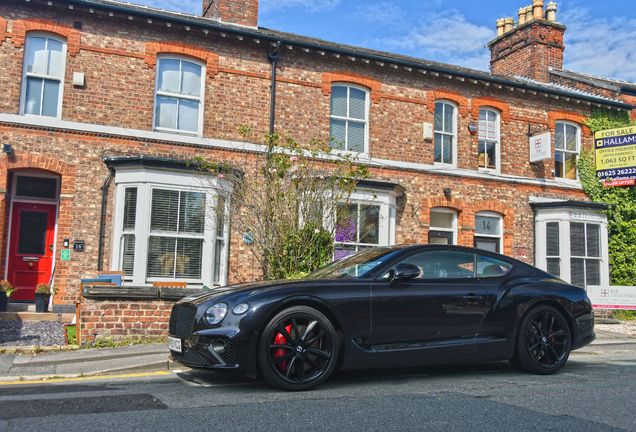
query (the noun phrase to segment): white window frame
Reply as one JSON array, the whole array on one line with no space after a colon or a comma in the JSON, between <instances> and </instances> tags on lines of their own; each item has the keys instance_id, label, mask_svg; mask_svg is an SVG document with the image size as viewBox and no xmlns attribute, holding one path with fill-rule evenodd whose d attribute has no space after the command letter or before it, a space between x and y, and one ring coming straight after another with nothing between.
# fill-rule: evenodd
<instances>
[{"instance_id":1,"label":"white window frame","mask_svg":"<svg viewBox=\"0 0 636 432\"><path fill-rule=\"evenodd\" d=\"M573 255L571 251L571 232L569 233L570 239L570 279L572 279L572 265L571 263L572 259L579 259L583 261L583 272L584 286L587 287L588 283L587 277L588 263L590 261L598 261L599 265L599 283L601 277L600 275L602 267L601 236L602 228L598 222L584 221L570 221L570 230L572 223L577 223L583 225L584 247L585 251L584 255ZM599 257L589 256L588 253L588 229L590 225L599 226Z\"/></svg>"},{"instance_id":2,"label":"white window frame","mask_svg":"<svg viewBox=\"0 0 636 432\"><path fill-rule=\"evenodd\" d=\"M555 170L554 174L556 179L573 182L575 182L579 180L578 170L575 165L575 169L576 177L573 179L569 179L565 177L557 177L557 171L556 167L557 161L557 152L565 154L576 154L576 161L578 162L580 156L581 144L581 128L579 124L567 121L559 120L555 122L554 141L555 157L554 155ZM566 136L565 134L566 126L571 126L575 128L576 132L576 151L574 151L563 149L558 149L556 140L557 134L557 129L559 125L563 125L564 131L564 141ZM563 174L565 174L565 163L563 169ZM564 142L564 148L567 142Z\"/></svg>"},{"instance_id":3,"label":"white window frame","mask_svg":"<svg viewBox=\"0 0 636 432\"><path fill-rule=\"evenodd\" d=\"M170 279L147 276L148 244L150 235L154 235L150 230L150 219L153 189L174 190L189 192L206 193L206 220L204 225L202 257L201 262L201 279L177 279L186 281L189 287L224 285L228 284L229 231L227 207L229 205L226 201L224 225L222 229L223 236L217 236L216 217L210 222L210 216L215 214L216 196L202 189L200 184L192 173L161 170L150 168L134 167L118 168L115 175L116 191L116 205L112 256L111 260L112 266L111 270L123 270L123 241L124 235L134 233L135 237L135 245L133 274L132 279L125 277L135 285L152 285L152 281L164 281ZM125 188L137 187L136 221L134 230L123 230ZM225 241L220 250L221 255L219 259L215 257L217 240ZM216 262L220 262L219 276L218 280L214 281L214 266Z\"/></svg>"},{"instance_id":4,"label":"white window frame","mask_svg":"<svg viewBox=\"0 0 636 432\"><path fill-rule=\"evenodd\" d=\"M329 110L330 120L330 131L331 129L331 121L335 119L345 121L346 123L344 149L340 148L335 150L347 153L367 155L369 154L369 118L370 96L370 92L368 88L344 82L333 82L331 86L332 90L330 98L330 106ZM335 116L331 114L331 107L333 95L333 87L347 87L347 112L349 112L350 96L350 89L353 88L365 92L365 118L363 122L362 120L348 117ZM359 123L364 123L364 137L363 152L359 152L348 149L348 142L347 144L349 121ZM332 141L329 146L332 147Z\"/></svg>"},{"instance_id":5,"label":"white window frame","mask_svg":"<svg viewBox=\"0 0 636 432\"><path fill-rule=\"evenodd\" d=\"M57 119L61 119L63 102L64 86L66 71L66 65L67 43L66 39L55 34L42 32L29 32L26 36L24 48L23 63L22 78L20 100L20 106L19 111L20 115L33 116L42 116L42 95L40 98L40 114L26 113L26 95L28 78L34 78L51 81L55 81L59 82L58 98L56 112L56 117L49 116ZM62 68L60 77L49 75L42 75L28 72L28 57L31 46L31 41L35 38L44 38L53 40L62 43ZM48 48L48 40L47 45Z\"/></svg>"},{"instance_id":6,"label":"white window frame","mask_svg":"<svg viewBox=\"0 0 636 432\"><path fill-rule=\"evenodd\" d=\"M437 111L437 104L449 105L454 109L452 133L436 130L435 129L435 122L433 117L434 132L433 151L435 152L435 135L450 136L452 139L451 149L452 157L452 161L450 164L442 162L437 162L434 160L435 154L433 156L434 166L453 167L457 167L458 143L457 133L458 113L458 105L452 102L444 99L437 99L435 102L436 106L434 112L434 118ZM442 146L442 161L444 160L443 145ZM444 115L442 113L442 119L444 119Z\"/></svg>"},{"instance_id":7,"label":"white window frame","mask_svg":"<svg viewBox=\"0 0 636 432\"><path fill-rule=\"evenodd\" d=\"M448 208L442 207L434 207L430 209L430 213L445 213L453 215L452 222L452 228L436 227L432 226L432 215L428 217L430 222L429 227L429 236L431 231L435 231L448 232L452 233L453 237L451 245L457 245L458 237L458 216L456 211Z\"/></svg>"},{"instance_id":8,"label":"white window frame","mask_svg":"<svg viewBox=\"0 0 636 432\"><path fill-rule=\"evenodd\" d=\"M500 140L500 113L494 109L489 107L481 107L479 113L479 125L478 140L479 142L484 141L486 144L491 143L495 145L495 153L496 163L494 168L488 168L487 158L488 158L487 148L484 149L484 156L485 166L483 167L479 166L479 170L482 171L498 173L500 172L501 161ZM481 133L481 117L483 111L487 116L490 114L494 115L495 131L495 138L493 139L488 138L482 139L480 135ZM486 119L486 124L488 121L488 116Z\"/></svg>"},{"instance_id":9,"label":"white window frame","mask_svg":"<svg viewBox=\"0 0 636 432\"><path fill-rule=\"evenodd\" d=\"M504 229L503 218L501 214L495 212L489 211L479 211L475 213L475 219L480 216L485 217L496 218L499 234L493 234L477 233L477 220L475 220L475 232L474 237L478 237L494 239L498 241L499 253L503 253L503 237Z\"/></svg>"},{"instance_id":10,"label":"white window frame","mask_svg":"<svg viewBox=\"0 0 636 432\"><path fill-rule=\"evenodd\" d=\"M173 55L167 55L158 55L156 64L153 113L152 125L153 131L183 134L198 136L202 136L203 127L205 90L206 76L206 65L202 62L187 56ZM159 89L159 82L160 62L163 60L176 60L182 62L188 62L201 67L200 91L200 95L196 96L171 92ZM199 107L197 123L197 131L192 131L175 128L158 127L156 123L157 119L157 97L160 96L199 102Z\"/></svg>"},{"instance_id":11,"label":"white window frame","mask_svg":"<svg viewBox=\"0 0 636 432\"><path fill-rule=\"evenodd\" d=\"M334 246L341 244L350 245L354 245L357 252L360 246L386 246L395 244L396 226L396 215L397 207L396 203L397 193L357 188L349 199L349 203L363 205L372 205L379 206L378 244L367 244L355 242L334 242ZM334 220L333 216L325 214L324 220L329 222L333 227Z\"/></svg>"},{"instance_id":12,"label":"white window frame","mask_svg":"<svg viewBox=\"0 0 636 432\"><path fill-rule=\"evenodd\" d=\"M537 209L535 223L536 266L541 269L547 271L547 258L558 258L546 255L547 248L546 239L547 223L554 222L559 223L559 239L560 279L571 284L571 257L570 222L600 225L600 286L609 286L609 263L607 217L602 213L572 208L560 207L553 209Z\"/></svg>"}]
</instances>

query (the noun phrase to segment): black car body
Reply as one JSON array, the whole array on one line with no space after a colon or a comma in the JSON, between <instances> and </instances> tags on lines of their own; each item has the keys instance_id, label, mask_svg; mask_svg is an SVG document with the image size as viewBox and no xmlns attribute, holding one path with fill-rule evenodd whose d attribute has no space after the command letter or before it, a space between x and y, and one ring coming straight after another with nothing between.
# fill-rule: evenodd
<instances>
[{"instance_id":1,"label":"black car body","mask_svg":"<svg viewBox=\"0 0 636 432\"><path fill-rule=\"evenodd\" d=\"M587 345L595 339L593 311L585 290L562 281L539 269L505 256L478 249L456 246L427 245L415 246L402 245L370 249L329 265L300 280L268 281L221 287L182 299L173 307L169 328L171 355L175 361L192 368L232 370L251 376L261 374L272 385L289 390L311 389L326 379L335 367L343 369L389 367L508 360L521 369L542 374L554 373L564 365L570 351ZM222 315L220 322L212 323Z\"/></svg>"}]
</instances>

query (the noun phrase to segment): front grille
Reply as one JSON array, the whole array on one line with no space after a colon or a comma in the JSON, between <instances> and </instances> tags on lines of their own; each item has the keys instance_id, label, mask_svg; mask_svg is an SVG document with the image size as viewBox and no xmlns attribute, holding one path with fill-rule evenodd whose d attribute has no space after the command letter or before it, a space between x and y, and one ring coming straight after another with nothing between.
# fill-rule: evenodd
<instances>
[{"instance_id":1,"label":"front grille","mask_svg":"<svg viewBox=\"0 0 636 432\"><path fill-rule=\"evenodd\" d=\"M189 348L184 348L184 353L179 353L171 350L173 358L177 361L180 361L186 364L193 365L199 365L203 366L216 364L207 360L202 356L194 350Z\"/></svg>"},{"instance_id":2,"label":"front grille","mask_svg":"<svg viewBox=\"0 0 636 432\"><path fill-rule=\"evenodd\" d=\"M194 324L194 321L197 309L194 307L183 305L175 305L172 310L169 323L169 333L179 338L189 338L192 332Z\"/></svg>"},{"instance_id":3,"label":"front grille","mask_svg":"<svg viewBox=\"0 0 636 432\"><path fill-rule=\"evenodd\" d=\"M224 344L225 348L224 353L217 353L225 363L229 366L233 366L237 364L236 354L232 345L228 338L215 338L210 341L210 345L213 346L216 342L220 342Z\"/></svg>"}]
</instances>

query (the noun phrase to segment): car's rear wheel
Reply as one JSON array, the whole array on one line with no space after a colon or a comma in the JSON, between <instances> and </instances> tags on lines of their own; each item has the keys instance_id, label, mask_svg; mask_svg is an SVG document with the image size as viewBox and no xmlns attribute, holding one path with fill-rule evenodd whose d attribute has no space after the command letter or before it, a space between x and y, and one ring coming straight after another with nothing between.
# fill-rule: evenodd
<instances>
[{"instance_id":1,"label":"car's rear wheel","mask_svg":"<svg viewBox=\"0 0 636 432\"><path fill-rule=\"evenodd\" d=\"M282 311L272 318L266 326L260 338L258 352L258 362L264 379L270 384L280 389L293 391L308 390L317 386L326 380L335 368L338 356L338 336L331 322L321 313L315 309L307 306L295 306Z\"/></svg>"},{"instance_id":2,"label":"car's rear wheel","mask_svg":"<svg viewBox=\"0 0 636 432\"><path fill-rule=\"evenodd\" d=\"M510 362L519 369L538 374L545 375L555 373L563 367L568 359L571 348L571 335L569 326L563 315L556 309L547 305L539 305L529 311L522 321L518 331L514 358Z\"/></svg>"}]
</instances>

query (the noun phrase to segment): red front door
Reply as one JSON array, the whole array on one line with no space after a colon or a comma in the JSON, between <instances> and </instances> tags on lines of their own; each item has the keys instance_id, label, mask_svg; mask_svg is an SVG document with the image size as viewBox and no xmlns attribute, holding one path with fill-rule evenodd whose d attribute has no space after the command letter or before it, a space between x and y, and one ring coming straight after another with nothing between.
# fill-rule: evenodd
<instances>
[{"instance_id":1,"label":"red front door","mask_svg":"<svg viewBox=\"0 0 636 432\"><path fill-rule=\"evenodd\" d=\"M49 283L52 268L56 205L14 202L11 226L11 236L9 252L8 281L19 290L12 294L11 300L20 300L33 301L35 288L38 283Z\"/></svg>"}]
</instances>

